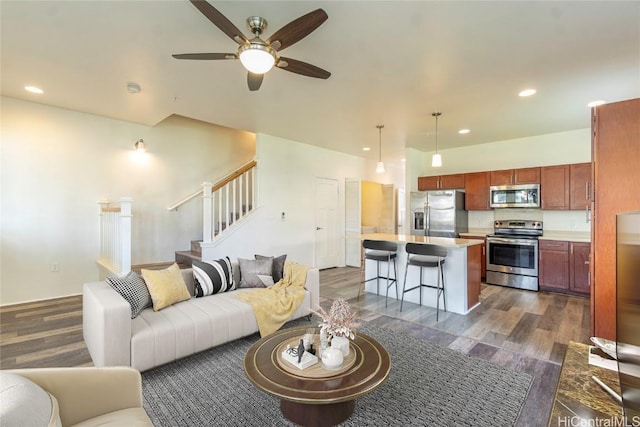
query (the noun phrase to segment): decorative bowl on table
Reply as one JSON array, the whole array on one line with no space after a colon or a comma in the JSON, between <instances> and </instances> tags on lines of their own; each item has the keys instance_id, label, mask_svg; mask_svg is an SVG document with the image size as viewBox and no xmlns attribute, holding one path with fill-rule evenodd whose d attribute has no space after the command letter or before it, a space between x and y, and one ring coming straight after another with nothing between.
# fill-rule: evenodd
<instances>
[{"instance_id":1,"label":"decorative bowl on table","mask_svg":"<svg viewBox=\"0 0 640 427\"><path fill-rule=\"evenodd\" d=\"M329 370L333 370L338 369L342 366L344 359L343 353L340 349L333 347L329 347L323 352L322 357L322 363L324 368Z\"/></svg>"}]
</instances>

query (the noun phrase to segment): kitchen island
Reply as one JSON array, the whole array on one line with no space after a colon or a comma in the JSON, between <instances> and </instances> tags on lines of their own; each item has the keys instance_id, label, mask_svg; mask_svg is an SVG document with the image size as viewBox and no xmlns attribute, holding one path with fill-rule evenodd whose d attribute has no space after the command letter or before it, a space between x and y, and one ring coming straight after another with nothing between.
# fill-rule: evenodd
<instances>
[{"instance_id":1,"label":"kitchen island","mask_svg":"<svg viewBox=\"0 0 640 427\"><path fill-rule=\"evenodd\" d=\"M446 287L445 294L447 305L447 311L465 315L479 304L481 276L481 248L484 241L472 239L434 237L377 233L346 236L361 240L380 240L398 242L397 266L398 283L398 299L402 298L402 291L407 259L405 248L406 243L433 244L446 247L448 252L444 268L445 281ZM404 297L405 302L419 303L422 291L422 305L436 307L436 289L423 288L406 293ZM386 280L381 279L379 287L375 280L366 282L365 292L378 293L378 288L381 296L386 296ZM419 268L415 266L410 266L407 275L407 289L418 284L420 278ZM437 268L423 269L423 283L436 285L437 281ZM373 260L365 263L366 278L376 277L376 264ZM396 298L395 286L390 286L389 291L389 298ZM381 275L386 275L386 266L381 265ZM390 274L393 278L393 266ZM442 309L443 304L441 299L440 305Z\"/></svg>"}]
</instances>

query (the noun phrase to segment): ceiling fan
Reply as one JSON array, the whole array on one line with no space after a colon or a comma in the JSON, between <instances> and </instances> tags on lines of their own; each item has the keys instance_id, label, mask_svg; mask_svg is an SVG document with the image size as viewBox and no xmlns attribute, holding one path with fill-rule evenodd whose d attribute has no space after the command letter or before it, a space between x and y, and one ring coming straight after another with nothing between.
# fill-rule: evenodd
<instances>
[{"instance_id":1,"label":"ceiling fan","mask_svg":"<svg viewBox=\"0 0 640 427\"><path fill-rule=\"evenodd\" d=\"M322 24L329 17L323 9L315 10L294 20L277 31L266 40L262 40L260 36L267 26L267 22L264 18L255 16L247 18L247 25L255 37L249 39L242 34L239 29L220 12L205 0L189 0L197 9L216 26L239 45L236 53L195 53L177 54L171 55L177 59L202 60L218 60L239 59L248 72L247 81L250 90L255 91L260 88L265 73L269 71L273 66L291 72L306 76L323 79L329 78L331 73L313 65L294 59L279 56L278 52L292 45L307 36Z\"/></svg>"}]
</instances>

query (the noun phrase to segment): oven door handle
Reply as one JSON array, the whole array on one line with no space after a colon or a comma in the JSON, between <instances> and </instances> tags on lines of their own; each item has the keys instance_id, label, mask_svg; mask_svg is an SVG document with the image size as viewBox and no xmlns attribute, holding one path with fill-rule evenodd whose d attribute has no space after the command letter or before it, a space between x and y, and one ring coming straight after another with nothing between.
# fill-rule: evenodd
<instances>
[{"instance_id":1,"label":"oven door handle","mask_svg":"<svg viewBox=\"0 0 640 427\"><path fill-rule=\"evenodd\" d=\"M529 246L537 246L538 242L537 241L519 240L504 238L496 238L492 237L487 239L488 242L506 243L522 245Z\"/></svg>"}]
</instances>

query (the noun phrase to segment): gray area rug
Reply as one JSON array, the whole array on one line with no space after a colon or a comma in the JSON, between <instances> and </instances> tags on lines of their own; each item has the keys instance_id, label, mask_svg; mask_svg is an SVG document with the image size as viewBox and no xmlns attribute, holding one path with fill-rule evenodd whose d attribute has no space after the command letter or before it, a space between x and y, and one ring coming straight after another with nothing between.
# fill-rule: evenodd
<instances>
[{"instance_id":1,"label":"gray area rug","mask_svg":"<svg viewBox=\"0 0 640 427\"><path fill-rule=\"evenodd\" d=\"M355 412L343 425L348 426L506 426L515 424L532 383L532 377L525 373L519 373L413 337L407 333L365 324L360 329L380 342L390 354L392 366L388 379L375 391L357 400ZM255 388L246 377L243 370L243 358L246 351L260 337L256 334L142 373L144 406L155 426L293 426L280 413L279 400ZM314 324L303 320L289 323L287 327Z\"/></svg>"}]
</instances>

